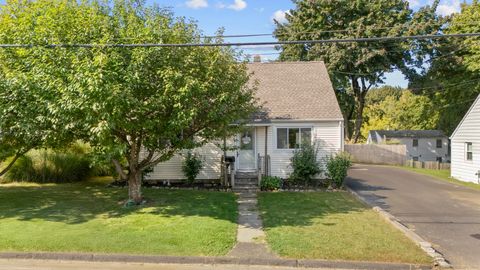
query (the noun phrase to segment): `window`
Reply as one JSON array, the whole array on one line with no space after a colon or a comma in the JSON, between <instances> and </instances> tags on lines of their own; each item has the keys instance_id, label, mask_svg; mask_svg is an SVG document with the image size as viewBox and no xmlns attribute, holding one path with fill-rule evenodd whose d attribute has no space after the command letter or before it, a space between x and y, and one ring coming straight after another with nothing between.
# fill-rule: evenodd
<instances>
[{"instance_id":1,"label":"window","mask_svg":"<svg viewBox=\"0 0 480 270\"><path fill-rule=\"evenodd\" d=\"M473 160L473 144L471 142L467 142L466 144L465 142L465 148L466 154L465 156L466 160L471 161Z\"/></svg>"},{"instance_id":2,"label":"window","mask_svg":"<svg viewBox=\"0 0 480 270\"><path fill-rule=\"evenodd\" d=\"M441 139L437 139L436 142L436 148L441 149L443 146L443 140Z\"/></svg>"},{"instance_id":3,"label":"window","mask_svg":"<svg viewBox=\"0 0 480 270\"><path fill-rule=\"evenodd\" d=\"M298 149L301 144L311 144L311 128L277 128L277 149Z\"/></svg>"},{"instance_id":4,"label":"window","mask_svg":"<svg viewBox=\"0 0 480 270\"><path fill-rule=\"evenodd\" d=\"M413 147L418 147L418 139L413 139L412 144Z\"/></svg>"},{"instance_id":5,"label":"window","mask_svg":"<svg viewBox=\"0 0 480 270\"><path fill-rule=\"evenodd\" d=\"M415 161L419 161L419 157L413 157L412 160Z\"/></svg>"},{"instance_id":6,"label":"window","mask_svg":"<svg viewBox=\"0 0 480 270\"><path fill-rule=\"evenodd\" d=\"M437 156L436 161L442 163L443 162L443 158L442 157L438 157Z\"/></svg>"}]
</instances>

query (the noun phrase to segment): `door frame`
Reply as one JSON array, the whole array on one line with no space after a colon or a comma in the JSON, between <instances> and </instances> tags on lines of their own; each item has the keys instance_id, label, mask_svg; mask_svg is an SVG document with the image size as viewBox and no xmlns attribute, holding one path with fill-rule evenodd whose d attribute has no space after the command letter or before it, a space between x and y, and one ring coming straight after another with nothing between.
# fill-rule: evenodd
<instances>
[{"instance_id":1,"label":"door frame","mask_svg":"<svg viewBox=\"0 0 480 270\"><path fill-rule=\"evenodd\" d=\"M256 127L252 126L251 125L252 132L252 139L254 140L253 147L253 153L254 159L253 168L251 169L241 169L240 166L240 157L239 159L240 153L241 139L242 133L238 133L236 136L238 141L238 148L236 151L236 156L235 167L237 171L244 172L252 172L257 170L257 131Z\"/></svg>"}]
</instances>

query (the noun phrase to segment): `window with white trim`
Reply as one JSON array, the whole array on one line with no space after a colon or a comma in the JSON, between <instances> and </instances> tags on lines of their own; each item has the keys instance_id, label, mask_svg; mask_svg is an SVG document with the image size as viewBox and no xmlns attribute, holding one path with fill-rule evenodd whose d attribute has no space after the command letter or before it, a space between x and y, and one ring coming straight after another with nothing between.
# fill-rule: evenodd
<instances>
[{"instance_id":1,"label":"window with white trim","mask_svg":"<svg viewBox=\"0 0 480 270\"><path fill-rule=\"evenodd\" d=\"M466 142L465 145L465 159L468 161L472 161L473 159L473 143L469 142Z\"/></svg>"},{"instance_id":2,"label":"window with white trim","mask_svg":"<svg viewBox=\"0 0 480 270\"><path fill-rule=\"evenodd\" d=\"M277 143L277 149L298 149L301 145L306 144L311 144L312 142L311 128L276 128L277 135L276 133Z\"/></svg>"}]
</instances>

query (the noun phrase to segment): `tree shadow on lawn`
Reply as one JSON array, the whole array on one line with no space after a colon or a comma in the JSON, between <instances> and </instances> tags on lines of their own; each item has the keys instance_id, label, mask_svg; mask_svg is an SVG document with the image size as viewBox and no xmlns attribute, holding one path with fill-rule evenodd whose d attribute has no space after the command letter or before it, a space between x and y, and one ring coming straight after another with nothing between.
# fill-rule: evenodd
<instances>
[{"instance_id":1,"label":"tree shadow on lawn","mask_svg":"<svg viewBox=\"0 0 480 270\"><path fill-rule=\"evenodd\" d=\"M352 196L346 192L316 192L308 193L286 192L280 193L264 193L260 194L259 199L261 213L264 223L265 228L270 228L286 226L294 226L298 227L305 226L310 226L318 222L316 219L325 218L337 214L346 214L370 210ZM327 219L321 224L327 226L332 226L337 225L332 219Z\"/></svg>"},{"instance_id":2,"label":"tree shadow on lawn","mask_svg":"<svg viewBox=\"0 0 480 270\"><path fill-rule=\"evenodd\" d=\"M69 224L81 224L100 217L109 218L119 218L134 214L152 214L166 217L173 216L202 216L231 221L235 224L237 211L234 194L202 191L164 190L143 189L144 195L149 201L146 205L125 208L121 202L126 199L128 192L126 188L107 188L101 185L95 184L75 183L77 184L62 184L50 186L0 186L0 219L13 218L24 221L39 219L47 221L62 222Z\"/></svg>"}]
</instances>

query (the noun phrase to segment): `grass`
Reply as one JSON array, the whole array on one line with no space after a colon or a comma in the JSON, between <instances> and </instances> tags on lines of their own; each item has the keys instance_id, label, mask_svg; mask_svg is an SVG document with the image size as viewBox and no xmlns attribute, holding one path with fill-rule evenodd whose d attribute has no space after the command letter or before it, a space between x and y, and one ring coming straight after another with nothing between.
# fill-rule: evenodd
<instances>
[{"instance_id":1,"label":"grass","mask_svg":"<svg viewBox=\"0 0 480 270\"><path fill-rule=\"evenodd\" d=\"M319 193L262 193L259 197L259 203L267 236L267 241L272 249L283 257L305 259L348 260L415 263L431 263L431 259L423 251L396 229L385 221L375 212L365 206L347 193L341 192L329 193L325 192Z\"/></svg>"},{"instance_id":2,"label":"grass","mask_svg":"<svg viewBox=\"0 0 480 270\"><path fill-rule=\"evenodd\" d=\"M463 186L480 190L480 185L474 183L461 181L451 177L450 170L440 170L426 169L407 167L398 167L409 171L410 171L425 175L430 176L436 179L448 182L454 184Z\"/></svg>"},{"instance_id":3,"label":"grass","mask_svg":"<svg viewBox=\"0 0 480 270\"><path fill-rule=\"evenodd\" d=\"M226 254L234 245L236 238L236 225L237 209L234 195L227 193L195 191L145 189L144 194L151 202L142 207L124 208L120 202L127 196L127 190L120 188L106 188L103 182L98 180L93 182L68 184L33 184L19 183L0 185L0 251L84 252L166 255L218 256Z\"/></svg>"}]
</instances>

